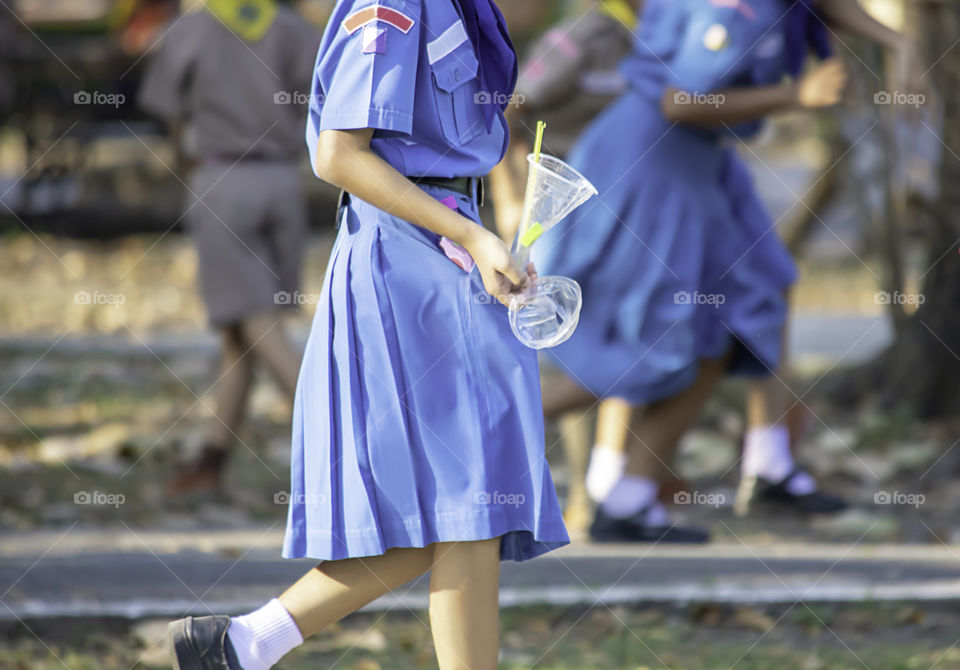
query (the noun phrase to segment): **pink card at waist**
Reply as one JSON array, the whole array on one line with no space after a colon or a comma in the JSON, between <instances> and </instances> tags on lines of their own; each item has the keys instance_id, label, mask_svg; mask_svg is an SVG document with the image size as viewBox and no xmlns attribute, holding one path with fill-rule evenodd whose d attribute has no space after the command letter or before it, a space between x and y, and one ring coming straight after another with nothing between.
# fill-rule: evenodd
<instances>
[{"instance_id":1,"label":"pink card at waist","mask_svg":"<svg viewBox=\"0 0 960 670\"><path fill-rule=\"evenodd\" d=\"M445 237L442 237L439 244L440 248L450 260L467 273L471 272L475 265L475 261L466 249ZM455 196L449 196L439 201L452 210L457 211L458 207Z\"/></svg>"}]
</instances>

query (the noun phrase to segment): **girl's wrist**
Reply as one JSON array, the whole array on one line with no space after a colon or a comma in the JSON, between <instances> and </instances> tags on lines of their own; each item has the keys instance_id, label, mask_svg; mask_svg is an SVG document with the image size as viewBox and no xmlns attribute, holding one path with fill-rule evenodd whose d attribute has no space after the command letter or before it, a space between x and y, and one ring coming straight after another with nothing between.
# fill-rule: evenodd
<instances>
[{"instance_id":1,"label":"girl's wrist","mask_svg":"<svg viewBox=\"0 0 960 670\"><path fill-rule=\"evenodd\" d=\"M484 230L482 226L477 225L470 220L457 213L452 212L450 213L458 219L456 232L447 236L450 240L467 250L477 240L477 233Z\"/></svg>"},{"instance_id":2,"label":"girl's wrist","mask_svg":"<svg viewBox=\"0 0 960 670\"><path fill-rule=\"evenodd\" d=\"M465 230L460 241L457 243L461 246L469 250L475 247L480 241L484 235L489 234L483 226L468 222Z\"/></svg>"}]
</instances>

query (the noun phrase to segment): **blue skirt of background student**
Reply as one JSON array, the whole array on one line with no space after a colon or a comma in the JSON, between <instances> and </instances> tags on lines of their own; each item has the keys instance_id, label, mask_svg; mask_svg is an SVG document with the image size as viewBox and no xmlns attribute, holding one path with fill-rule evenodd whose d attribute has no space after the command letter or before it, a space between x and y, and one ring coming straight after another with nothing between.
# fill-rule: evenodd
<instances>
[{"instance_id":1,"label":"blue skirt of background student","mask_svg":"<svg viewBox=\"0 0 960 670\"><path fill-rule=\"evenodd\" d=\"M761 374L778 366L786 311L784 292L795 279L796 271L752 185L750 175L735 153L712 138L665 122L657 105L630 91L593 124L574 150L570 162L597 186L601 196L544 237L536 257L540 273L571 276L582 284L584 305L578 330L568 342L548 352L548 356L574 379L600 397L623 397L639 405L673 395L693 383L700 359L717 357L734 348L733 371Z\"/></svg>"},{"instance_id":2,"label":"blue skirt of background student","mask_svg":"<svg viewBox=\"0 0 960 670\"><path fill-rule=\"evenodd\" d=\"M622 65L632 88L593 123L572 151L571 163L600 190L598 199L577 211L568 223L547 233L535 255L541 274L569 275L582 283L584 307L578 329L570 340L547 354L575 380L600 397L616 396L640 405L673 395L693 384L701 360L730 354L733 372L766 374L779 366L787 307L784 293L796 279L796 268L754 188L749 172L729 145L734 138L725 128L709 131L665 120L660 101L671 89L701 98L732 87L778 84L786 74L797 74L809 47L826 56L823 22L808 1L758 0L748 3L709 3L702 0L646 0L636 50ZM743 135L758 130L758 122L733 129Z\"/></svg>"}]
</instances>

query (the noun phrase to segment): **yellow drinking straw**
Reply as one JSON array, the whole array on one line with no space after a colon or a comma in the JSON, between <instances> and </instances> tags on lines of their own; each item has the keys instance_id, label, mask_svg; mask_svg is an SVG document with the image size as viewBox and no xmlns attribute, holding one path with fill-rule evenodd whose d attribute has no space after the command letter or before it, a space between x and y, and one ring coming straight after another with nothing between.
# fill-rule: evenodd
<instances>
[{"instance_id":1,"label":"yellow drinking straw","mask_svg":"<svg viewBox=\"0 0 960 670\"><path fill-rule=\"evenodd\" d=\"M544 230L539 222L534 222L533 224L525 228L519 240L522 247L527 248L543 234ZM542 119L537 122L535 143L533 150L533 161L540 164L544 132L547 124ZM530 212L527 212L524 218L528 217ZM523 223L528 223L528 220Z\"/></svg>"},{"instance_id":2,"label":"yellow drinking straw","mask_svg":"<svg viewBox=\"0 0 960 670\"><path fill-rule=\"evenodd\" d=\"M535 143L533 151L534 157L534 161L538 163L540 162L540 158L543 140L544 132L547 124L542 119L537 122Z\"/></svg>"}]
</instances>

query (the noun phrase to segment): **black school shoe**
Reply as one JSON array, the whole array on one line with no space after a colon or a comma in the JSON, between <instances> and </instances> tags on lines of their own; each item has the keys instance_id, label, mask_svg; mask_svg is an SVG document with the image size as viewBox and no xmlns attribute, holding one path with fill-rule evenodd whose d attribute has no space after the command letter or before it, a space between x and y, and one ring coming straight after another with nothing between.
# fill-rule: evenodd
<instances>
[{"instance_id":1,"label":"black school shoe","mask_svg":"<svg viewBox=\"0 0 960 670\"><path fill-rule=\"evenodd\" d=\"M602 506L598 506L589 532L592 540L599 543L615 543L648 542L699 544L708 542L710 538L709 532L700 528L679 526L675 524L667 525L648 525L645 520L648 509L644 509L630 517L623 519L610 516L603 511Z\"/></svg>"},{"instance_id":2,"label":"black school shoe","mask_svg":"<svg viewBox=\"0 0 960 670\"><path fill-rule=\"evenodd\" d=\"M240 664L232 644L227 637L227 631L231 622L229 616L207 616L198 618L188 617L169 623L168 628L171 658L174 670L243 670Z\"/></svg>"},{"instance_id":3,"label":"black school shoe","mask_svg":"<svg viewBox=\"0 0 960 670\"><path fill-rule=\"evenodd\" d=\"M742 481L737 494L735 510L738 515L743 516L757 506L766 506L796 512L802 514L830 514L839 512L848 508L848 504L842 497L818 491L807 494L794 494L789 491L788 484L795 477L804 471L798 467L777 483L759 477L746 478Z\"/></svg>"}]
</instances>

